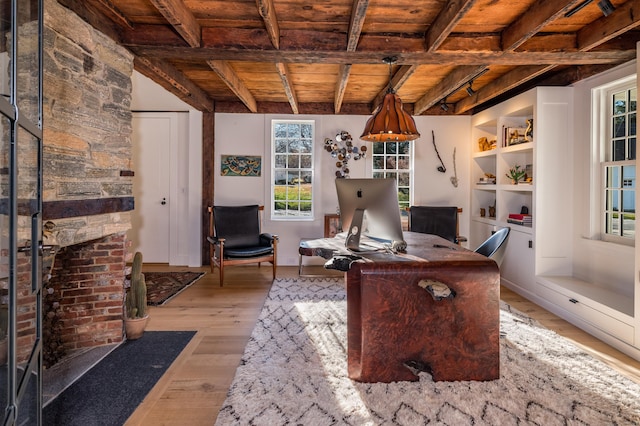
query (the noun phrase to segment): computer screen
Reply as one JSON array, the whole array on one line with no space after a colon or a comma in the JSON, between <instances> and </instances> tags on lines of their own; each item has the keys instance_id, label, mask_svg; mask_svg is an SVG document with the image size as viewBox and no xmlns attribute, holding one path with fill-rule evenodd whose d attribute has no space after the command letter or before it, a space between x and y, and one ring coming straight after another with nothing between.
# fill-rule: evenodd
<instances>
[{"instance_id":1,"label":"computer screen","mask_svg":"<svg viewBox=\"0 0 640 426\"><path fill-rule=\"evenodd\" d=\"M342 225L347 234L345 244L348 249L356 251L362 251L367 250L360 245L360 237L363 235L389 243L392 249L399 251L404 251L406 247L403 237L396 182L393 178L388 179L366 178L353 179L347 178L337 178L335 181Z\"/></svg>"}]
</instances>

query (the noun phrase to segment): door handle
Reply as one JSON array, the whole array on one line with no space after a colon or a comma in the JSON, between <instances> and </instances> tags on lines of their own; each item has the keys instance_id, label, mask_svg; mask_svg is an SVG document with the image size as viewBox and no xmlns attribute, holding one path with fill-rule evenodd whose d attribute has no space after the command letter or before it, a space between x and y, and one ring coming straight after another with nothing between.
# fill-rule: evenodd
<instances>
[{"instance_id":1,"label":"door handle","mask_svg":"<svg viewBox=\"0 0 640 426\"><path fill-rule=\"evenodd\" d=\"M161 205L166 205L167 201L166 203L166 199L164 196L161 202Z\"/></svg>"}]
</instances>

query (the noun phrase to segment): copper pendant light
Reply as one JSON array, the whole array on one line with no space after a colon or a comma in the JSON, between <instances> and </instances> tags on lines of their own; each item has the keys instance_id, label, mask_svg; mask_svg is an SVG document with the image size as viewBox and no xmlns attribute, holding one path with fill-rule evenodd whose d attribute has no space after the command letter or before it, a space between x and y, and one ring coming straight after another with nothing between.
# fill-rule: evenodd
<instances>
[{"instance_id":1,"label":"copper pendant light","mask_svg":"<svg viewBox=\"0 0 640 426\"><path fill-rule=\"evenodd\" d=\"M373 142L404 141L412 141L420 137L416 127L414 119L403 108L403 104L400 98L391 87L391 66L397 59L393 57L386 57L384 62L389 64L389 87L386 95L381 103L375 110L372 115L368 120L360 139Z\"/></svg>"}]
</instances>

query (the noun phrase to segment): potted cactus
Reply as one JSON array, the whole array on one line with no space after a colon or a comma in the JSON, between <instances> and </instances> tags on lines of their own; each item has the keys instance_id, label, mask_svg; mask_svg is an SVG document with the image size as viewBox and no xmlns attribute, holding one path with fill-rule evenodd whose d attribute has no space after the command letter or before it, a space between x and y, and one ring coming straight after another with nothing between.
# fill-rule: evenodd
<instances>
[{"instance_id":1,"label":"potted cactus","mask_svg":"<svg viewBox=\"0 0 640 426\"><path fill-rule=\"evenodd\" d=\"M141 271L142 267L142 254L136 251L133 261L131 274L130 285L126 293L125 306L125 332L128 340L134 340L140 338L144 332L148 318L147 309L147 290L144 275Z\"/></svg>"}]
</instances>

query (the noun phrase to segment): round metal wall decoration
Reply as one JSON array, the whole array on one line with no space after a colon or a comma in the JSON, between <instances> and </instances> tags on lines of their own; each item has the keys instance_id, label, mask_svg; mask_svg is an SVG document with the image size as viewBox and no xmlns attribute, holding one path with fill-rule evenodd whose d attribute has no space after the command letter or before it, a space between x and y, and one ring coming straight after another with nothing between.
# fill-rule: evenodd
<instances>
[{"instance_id":1,"label":"round metal wall decoration","mask_svg":"<svg viewBox=\"0 0 640 426\"><path fill-rule=\"evenodd\" d=\"M358 160L366 156L367 149L364 145L360 147L354 146L352 136L346 131L341 131L336 134L335 139L325 138L325 149L336 161L335 165L337 169L335 173L337 178L348 178L350 171L348 165L350 159Z\"/></svg>"}]
</instances>

